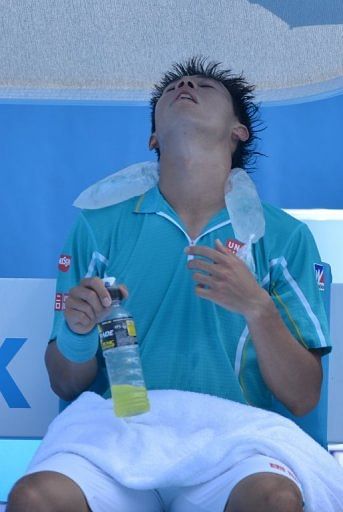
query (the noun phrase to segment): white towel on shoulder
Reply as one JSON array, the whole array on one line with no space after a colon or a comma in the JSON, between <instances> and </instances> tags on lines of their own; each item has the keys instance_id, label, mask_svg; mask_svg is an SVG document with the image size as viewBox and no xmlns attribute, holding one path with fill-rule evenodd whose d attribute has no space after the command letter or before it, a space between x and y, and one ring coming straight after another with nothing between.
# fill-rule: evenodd
<instances>
[{"instance_id":1,"label":"white towel on shoulder","mask_svg":"<svg viewBox=\"0 0 343 512\"><path fill-rule=\"evenodd\" d=\"M124 486L136 489L151 489L195 485L210 480L226 471L239 461L258 453L276 458L288 466L302 483L306 505L305 512L343 512L343 470L332 456L291 421L277 414L208 395L174 390L149 391L151 412L125 419L114 417L111 400L106 400L93 393L85 392L53 421L29 468L30 472L34 471L35 465L57 453L68 452L79 454L101 468Z\"/></svg>"}]
</instances>

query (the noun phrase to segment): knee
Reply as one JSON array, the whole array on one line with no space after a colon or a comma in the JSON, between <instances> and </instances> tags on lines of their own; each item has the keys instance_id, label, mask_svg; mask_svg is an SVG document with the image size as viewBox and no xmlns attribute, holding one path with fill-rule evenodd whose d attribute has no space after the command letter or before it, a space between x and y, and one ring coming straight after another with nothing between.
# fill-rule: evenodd
<instances>
[{"instance_id":1,"label":"knee","mask_svg":"<svg viewBox=\"0 0 343 512\"><path fill-rule=\"evenodd\" d=\"M41 487L38 474L33 474L24 477L18 481L12 489L9 495L7 508L6 509L7 512L22 512L34 510L37 511L43 510L42 505L42 498L40 489Z\"/></svg>"},{"instance_id":2,"label":"knee","mask_svg":"<svg viewBox=\"0 0 343 512\"><path fill-rule=\"evenodd\" d=\"M266 510L276 512L302 512L303 508L302 504L303 502L300 490L297 489L295 485L291 486L277 488L270 492L266 493Z\"/></svg>"},{"instance_id":3,"label":"knee","mask_svg":"<svg viewBox=\"0 0 343 512\"><path fill-rule=\"evenodd\" d=\"M302 504L303 502L301 493L298 487L290 480L275 475L271 476L258 475L258 476L243 480L233 491L225 508L225 512L302 512L303 508Z\"/></svg>"}]
</instances>

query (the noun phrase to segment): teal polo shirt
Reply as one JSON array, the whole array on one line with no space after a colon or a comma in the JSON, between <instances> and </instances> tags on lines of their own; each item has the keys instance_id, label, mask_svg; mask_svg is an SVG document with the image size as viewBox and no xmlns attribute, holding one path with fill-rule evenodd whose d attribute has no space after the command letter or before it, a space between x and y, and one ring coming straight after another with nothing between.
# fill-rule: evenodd
<instances>
[{"instance_id":1,"label":"teal polo shirt","mask_svg":"<svg viewBox=\"0 0 343 512\"><path fill-rule=\"evenodd\" d=\"M226 207L214 215L196 240L191 240L181 219L165 199L156 186L145 194L112 206L95 210L82 210L64 247L57 283L58 302L51 339L62 338L65 327L63 316L63 300L70 289L78 284L83 277L98 276L113 276L128 287L130 297L123 303L135 320L146 385L148 389L176 389L209 394L265 408L270 408L272 396L260 373L254 346L243 317L196 295L192 271L188 269L184 248L191 244L213 247L218 237L224 245L234 246L234 234ZM327 323L320 291L316 279L315 264L320 264L320 258L312 236L307 226L274 207L265 204L266 234L253 248L257 280L270 294L284 321L295 338L308 349L320 349L325 352L330 350ZM97 332L95 328L92 333L84 336L85 360L94 355L98 347ZM68 347L61 342L60 350L68 357Z\"/></svg>"}]
</instances>

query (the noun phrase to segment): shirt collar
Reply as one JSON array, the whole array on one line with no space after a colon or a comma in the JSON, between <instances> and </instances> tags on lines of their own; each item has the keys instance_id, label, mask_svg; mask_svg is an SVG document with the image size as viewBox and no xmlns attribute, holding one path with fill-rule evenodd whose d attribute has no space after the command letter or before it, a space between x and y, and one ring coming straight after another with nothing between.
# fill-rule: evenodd
<instances>
[{"instance_id":1,"label":"shirt collar","mask_svg":"<svg viewBox=\"0 0 343 512\"><path fill-rule=\"evenodd\" d=\"M176 220L180 225L182 222L178 215L162 194L159 189L158 185L155 186L137 199L134 209L134 213L151 213L164 212ZM215 226L215 225L229 220L229 215L227 209L224 207L214 215L203 229L205 231Z\"/></svg>"},{"instance_id":2,"label":"shirt collar","mask_svg":"<svg viewBox=\"0 0 343 512\"><path fill-rule=\"evenodd\" d=\"M158 184L140 196L136 202L134 209L134 213L155 213L162 210L163 212L165 207L169 205L162 195L159 189Z\"/></svg>"}]
</instances>

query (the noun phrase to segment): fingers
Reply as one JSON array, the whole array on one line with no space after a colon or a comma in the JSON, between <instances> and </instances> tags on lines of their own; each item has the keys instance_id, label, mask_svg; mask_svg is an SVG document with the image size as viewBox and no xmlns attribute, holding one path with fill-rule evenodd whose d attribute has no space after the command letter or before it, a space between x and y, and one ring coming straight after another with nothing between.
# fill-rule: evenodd
<instances>
[{"instance_id":1,"label":"fingers","mask_svg":"<svg viewBox=\"0 0 343 512\"><path fill-rule=\"evenodd\" d=\"M126 286L127 285L122 284L118 285L118 287L122 292L125 300L126 299L127 299L129 295L129 294L128 290Z\"/></svg>"},{"instance_id":2,"label":"fingers","mask_svg":"<svg viewBox=\"0 0 343 512\"><path fill-rule=\"evenodd\" d=\"M96 318L96 314L91 305L86 301L76 297L73 297L70 293L66 300L65 305L65 313L69 316L77 317L77 312L81 313L80 318L86 317L88 320L88 322L95 322ZM85 322L80 322L83 323Z\"/></svg>"},{"instance_id":3,"label":"fingers","mask_svg":"<svg viewBox=\"0 0 343 512\"><path fill-rule=\"evenodd\" d=\"M196 286L195 291L196 295L200 297L201 298L213 300L215 303L213 292L210 288L205 288L204 286L198 285L200 286Z\"/></svg>"},{"instance_id":4,"label":"fingers","mask_svg":"<svg viewBox=\"0 0 343 512\"><path fill-rule=\"evenodd\" d=\"M71 308L66 306L64 313L65 320L69 327L72 331L78 334L85 334L91 331L95 327L95 322L90 320L87 314L82 311Z\"/></svg>"},{"instance_id":5,"label":"fingers","mask_svg":"<svg viewBox=\"0 0 343 512\"><path fill-rule=\"evenodd\" d=\"M229 258L233 256L230 252L226 250L222 243L218 244L216 240L216 248L214 249L207 246L199 246L201 245L194 246L190 246L186 247L185 252L189 255L202 256L207 258L211 260L215 263L222 263L227 262Z\"/></svg>"},{"instance_id":6,"label":"fingers","mask_svg":"<svg viewBox=\"0 0 343 512\"><path fill-rule=\"evenodd\" d=\"M197 269L202 270L216 277L220 277L224 268L228 268L237 258L225 247L219 239L216 239L215 244L215 249L205 246L193 246L187 247L185 252L188 254L192 254L196 256L202 256L213 261L209 263L200 258L194 258L188 261L187 265L189 269Z\"/></svg>"},{"instance_id":7,"label":"fingers","mask_svg":"<svg viewBox=\"0 0 343 512\"><path fill-rule=\"evenodd\" d=\"M216 249L223 254L227 255L227 254L231 253L230 252L223 244L220 239L216 239L215 242Z\"/></svg>"},{"instance_id":8,"label":"fingers","mask_svg":"<svg viewBox=\"0 0 343 512\"><path fill-rule=\"evenodd\" d=\"M202 287L206 286L209 287L213 284L213 280L210 276L200 273L194 273L192 277L198 284L196 285Z\"/></svg>"},{"instance_id":9,"label":"fingers","mask_svg":"<svg viewBox=\"0 0 343 512\"><path fill-rule=\"evenodd\" d=\"M81 280L79 285L71 289L65 303L66 307L64 312L66 320L69 326L74 332L83 333L89 332L104 315L109 308L112 302L110 295L104 284L100 278L86 278ZM122 292L125 300L129 294L126 286L122 284L118 286Z\"/></svg>"},{"instance_id":10,"label":"fingers","mask_svg":"<svg viewBox=\"0 0 343 512\"><path fill-rule=\"evenodd\" d=\"M89 317L89 312L82 311L82 307L78 306L72 307L71 303L68 296L67 302L66 300L65 318L70 328L74 331L80 333L80 329L77 327L81 326L85 329L82 331L87 332L93 328L95 324L94 320L91 320L90 315ZM79 307L81 309L76 309Z\"/></svg>"},{"instance_id":11,"label":"fingers","mask_svg":"<svg viewBox=\"0 0 343 512\"><path fill-rule=\"evenodd\" d=\"M111 305L111 298L108 291L100 278L95 277L93 278L86 278L81 280L80 284L80 288L84 288L91 291L95 293L102 306L107 307ZM91 293L88 297L94 297Z\"/></svg>"},{"instance_id":12,"label":"fingers","mask_svg":"<svg viewBox=\"0 0 343 512\"><path fill-rule=\"evenodd\" d=\"M71 289L66 301L65 306L65 313L64 311L65 318L71 330L78 333L85 333L91 331L95 325L97 317L101 314L101 312L107 310L102 305L99 298L94 290L86 288L81 285Z\"/></svg>"},{"instance_id":13,"label":"fingers","mask_svg":"<svg viewBox=\"0 0 343 512\"><path fill-rule=\"evenodd\" d=\"M107 290L103 290L105 294L102 299L95 290L91 288L86 287L81 284L80 285L70 290L69 298L73 299L73 304L76 303L80 305L82 303L86 304L89 307L82 309L80 309L86 313L91 309L93 313L89 313L89 316L92 320L96 316L103 311L104 307L108 307L111 303L111 299ZM104 298L109 299L105 302Z\"/></svg>"},{"instance_id":14,"label":"fingers","mask_svg":"<svg viewBox=\"0 0 343 512\"><path fill-rule=\"evenodd\" d=\"M210 274L219 277L221 272L220 271L215 264L205 262L205 261L198 258L193 259L187 262L187 268L195 270L195 269L200 270L202 270L209 273Z\"/></svg>"}]
</instances>

